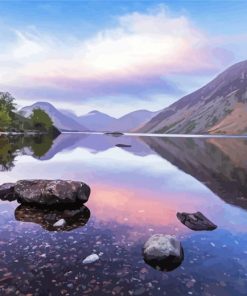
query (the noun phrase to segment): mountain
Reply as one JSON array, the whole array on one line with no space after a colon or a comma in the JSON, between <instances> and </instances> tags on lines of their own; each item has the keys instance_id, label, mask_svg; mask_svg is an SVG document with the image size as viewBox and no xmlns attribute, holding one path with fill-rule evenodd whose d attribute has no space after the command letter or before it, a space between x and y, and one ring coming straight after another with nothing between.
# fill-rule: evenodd
<instances>
[{"instance_id":1,"label":"mountain","mask_svg":"<svg viewBox=\"0 0 247 296\"><path fill-rule=\"evenodd\" d=\"M85 115L80 116L77 118L77 122L78 122L89 129L89 130L96 131L108 131L109 127L114 125L117 121L117 119L106 114L98 111L94 110Z\"/></svg>"},{"instance_id":2,"label":"mountain","mask_svg":"<svg viewBox=\"0 0 247 296\"><path fill-rule=\"evenodd\" d=\"M72 118L64 114L56 109L52 104L45 102L38 102L34 104L33 105L22 108L18 113L27 118L28 117L32 114L33 110L39 108L45 111L51 118L54 124L59 130L64 131L83 131L88 130L87 128L80 124Z\"/></svg>"},{"instance_id":3,"label":"mountain","mask_svg":"<svg viewBox=\"0 0 247 296\"><path fill-rule=\"evenodd\" d=\"M247 61L243 61L230 67L206 85L198 90L182 98L170 106L162 110L159 114L154 117L146 124L141 127L138 131L156 133L174 133L197 134L242 134L247 132Z\"/></svg>"},{"instance_id":4,"label":"mountain","mask_svg":"<svg viewBox=\"0 0 247 296\"><path fill-rule=\"evenodd\" d=\"M118 119L110 116L104 113L94 110L85 115L78 117L77 121L84 126L93 131L114 131L127 132L137 128L144 124L159 112L153 112L145 110L138 110L127 114L123 116Z\"/></svg>"},{"instance_id":5,"label":"mountain","mask_svg":"<svg viewBox=\"0 0 247 296\"><path fill-rule=\"evenodd\" d=\"M142 125L149 121L152 118L160 112L153 112L145 110L138 110L133 112L132 112L125 115L119 118L116 123L115 130L120 131L130 131L138 128Z\"/></svg>"}]
</instances>

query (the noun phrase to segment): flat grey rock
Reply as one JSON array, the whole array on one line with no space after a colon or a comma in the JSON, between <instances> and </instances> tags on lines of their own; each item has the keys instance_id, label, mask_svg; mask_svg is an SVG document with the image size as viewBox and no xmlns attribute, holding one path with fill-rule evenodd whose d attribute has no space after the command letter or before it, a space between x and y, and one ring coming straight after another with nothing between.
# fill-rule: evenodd
<instances>
[{"instance_id":1,"label":"flat grey rock","mask_svg":"<svg viewBox=\"0 0 247 296\"><path fill-rule=\"evenodd\" d=\"M156 269L164 271L170 271L178 267L182 262L184 258L184 254L182 246L179 240L177 240L174 236L168 235L158 234L154 234L156 235L151 236L148 240L144 245L143 249L143 253L144 261L151 266Z\"/></svg>"},{"instance_id":2,"label":"flat grey rock","mask_svg":"<svg viewBox=\"0 0 247 296\"><path fill-rule=\"evenodd\" d=\"M189 228L196 231L200 231L205 230L209 231L213 230L217 228L217 226L207 218L200 212L192 213L184 213L186 212L179 213L178 211L177 216L177 217L181 222L182 223Z\"/></svg>"}]
</instances>

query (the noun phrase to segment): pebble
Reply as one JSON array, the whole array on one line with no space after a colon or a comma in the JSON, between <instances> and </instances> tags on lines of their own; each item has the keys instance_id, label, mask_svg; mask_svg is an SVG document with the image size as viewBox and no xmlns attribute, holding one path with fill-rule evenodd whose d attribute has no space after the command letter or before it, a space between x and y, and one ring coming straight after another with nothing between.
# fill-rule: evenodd
<instances>
[{"instance_id":1,"label":"pebble","mask_svg":"<svg viewBox=\"0 0 247 296\"><path fill-rule=\"evenodd\" d=\"M67 222L63 219L61 219L59 220L52 225L55 227L63 227L66 223Z\"/></svg>"},{"instance_id":2,"label":"pebble","mask_svg":"<svg viewBox=\"0 0 247 296\"><path fill-rule=\"evenodd\" d=\"M90 255L84 259L82 263L85 264L90 264L95 262L99 260L99 256L96 254L92 254Z\"/></svg>"}]
</instances>

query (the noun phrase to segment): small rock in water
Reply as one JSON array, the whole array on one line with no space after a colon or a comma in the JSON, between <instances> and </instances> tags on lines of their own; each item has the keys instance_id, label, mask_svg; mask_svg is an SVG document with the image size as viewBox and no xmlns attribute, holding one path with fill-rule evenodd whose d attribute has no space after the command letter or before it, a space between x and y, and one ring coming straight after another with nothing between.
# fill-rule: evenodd
<instances>
[{"instance_id":1,"label":"small rock in water","mask_svg":"<svg viewBox=\"0 0 247 296\"><path fill-rule=\"evenodd\" d=\"M117 144L114 146L122 148L128 148L132 146L128 144L127 144Z\"/></svg>"},{"instance_id":2,"label":"small rock in water","mask_svg":"<svg viewBox=\"0 0 247 296\"><path fill-rule=\"evenodd\" d=\"M15 183L7 183L0 185L0 199L3 200L7 200L12 201L16 199L15 197L14 190Z\"/></svg>"},{"instance_id":3,"label":"small rock in water","mask_svg":"<svg viewBox=\"0 0 247 296\"><path fill-rule=\"evenodd\" d=\"M90 264L95 262L99 260L99 256L96 254L92 254L90 255L84 259L82 263L85 264Z\"/></svg>"},{"instance_id":4,"label":"small rock in water","mask_svg":"<svg viewBox=\"0 0 247 296\"><path fill-rule=\"evenodd\" d=\"M66 223L67 222L63 219L58 220L56 223L53 224L54 227L63 227Z\"/></svg>"},{"instance_id":5,"label":"small rock in water","mask_svg":"<svg viewBox=\"0 0 247 296\"><path fill-rule=\"evenodd\" d=\"M143 253L144 261L151 266L156 269L164 271L170 271L178 267L182 262L184 258L184 254L182 246L180 242L174 236L168 235L158 234L154 234L156 235L151 236L148 240L144 245L143 249Z\"/></svg>"},{"instance_id":6,"label":"small rock in water","mask_svg":"<svg viewBox=\"0 0 247 296\"><path fill-rule=\"evenodd\" d=\"M191 213L183 213L185 212L179 213L178 211L177 216L177 218L186 226L191 229L196 231L205 230L213 230L217 228L217 226L203 215L201 212Z\"/></svg>"}]
</instances>

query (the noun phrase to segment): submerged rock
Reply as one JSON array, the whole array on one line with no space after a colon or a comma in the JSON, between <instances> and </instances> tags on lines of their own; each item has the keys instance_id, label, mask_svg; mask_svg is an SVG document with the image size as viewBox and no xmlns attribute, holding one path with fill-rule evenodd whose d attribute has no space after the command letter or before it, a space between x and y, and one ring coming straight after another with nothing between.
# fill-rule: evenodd
<instances>
[{"instance_id":1,"label":"submerged rock","mask_svg":"<svg viewBox=\"0 0 247 296\"><path fill-rule=\"evenodd\" d=\"M0 199L3 200L7 200L12 201L16 199L14 192L15 183L6 183L1 185L0 186Z\"/></svg>"},{"instance_id":2,"label":"submerged rock","mask_svg":"<svg viewBox=\"0 0 247 296\"><path fill-rule=\"evenodd\" d=\"M126 148L131 147L131 145L125 144L117 144L114 146L122 148Z\"/></svg>"},{"instance_id":3,"label":"submerged rock","mask_svg":"<svg viewBox=\"0 0 247 296\"><path fill-rule=\"evenodd\" d=\"M24 222L29 222L39 224L43 228L49 231L70 231L77 228L82 227L87 223L90 217L90 211L87 207L83 206L75 209L74 208L60 209L42 208L31 205L20 205L15 211L15 216L16 220Z\"/></svg>"},{"instance_id":4,"label":"submerged rock","mask_svg":"<svg viewBox=\"0 0 247 296\"><path fill-rule=\"evenodd\" d=\"M86 184L82 182L75 181L57 180L21 180L16 183L14 187L14 191L18 201L21 203L30 203L48 206L65 204L74 204L76 203L81 204L86 203L88 199L90 194L90 187Z\"/></svg>"},{"instance_id":5,"label":"submerged rock","mask_svg":"<svg viewBox=\"0 0 247 296\"><path fill-rule=\"evenodd\" d=\"M200 212L192 213L183 213L185 212L179 213L178 211L177 216L177 218L186 226L191 229L196 231L207 230L209 231L217 228L217 226L207 218Z\"/></svg>"},{"instance_id":6,"label":"submerged rock","mask_svg":"<svg viewBox=\"0 0 247 296\"><path fill-rule=\"evenodd\" d=\"M100 259L98 255L96 254L92 254L90 255L84 259L82 263L85 264L90 264L95 262L99 260Z\"/></svg>"},{"instance_id":7,"label":"submerged rock","mask_svg":"<svg viewBox=\"0 0 247 296\"><path fill-rule=\"evenodd\" d=\"M143 249L143 253L144 261L151 266L156 269L164 271L170 271L178 267L182 262L184 258L184 254L182 246L180 242L174 236L168 235L156 234L151 236L148 240L144 245Z\"/></svg>"}]
</instances>

